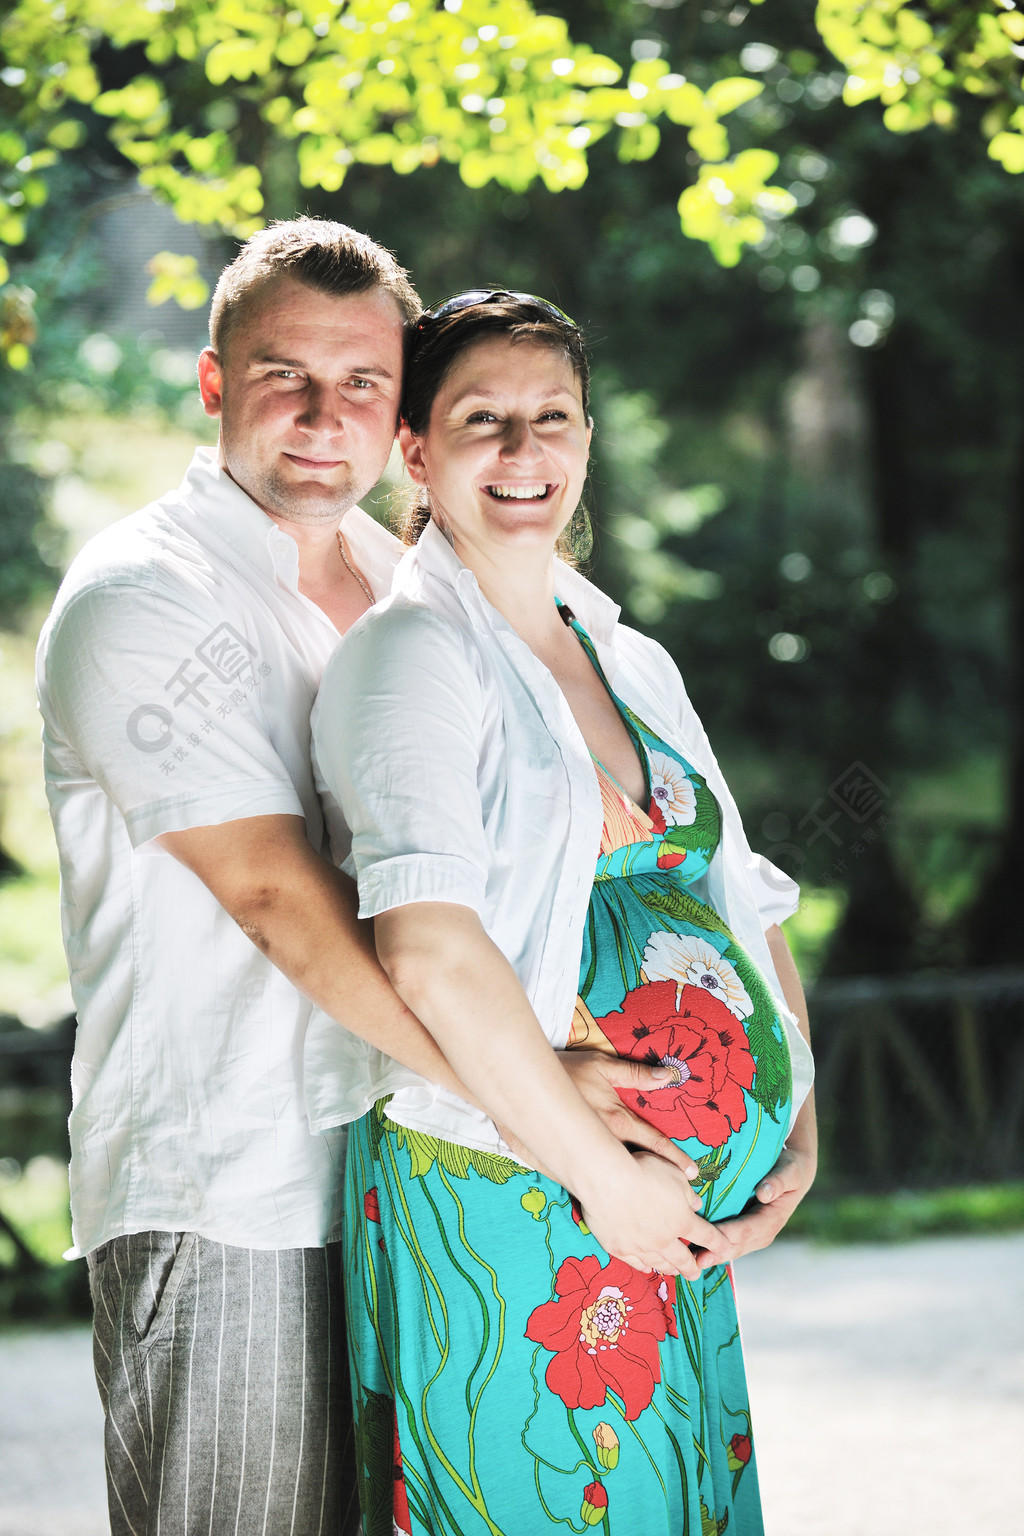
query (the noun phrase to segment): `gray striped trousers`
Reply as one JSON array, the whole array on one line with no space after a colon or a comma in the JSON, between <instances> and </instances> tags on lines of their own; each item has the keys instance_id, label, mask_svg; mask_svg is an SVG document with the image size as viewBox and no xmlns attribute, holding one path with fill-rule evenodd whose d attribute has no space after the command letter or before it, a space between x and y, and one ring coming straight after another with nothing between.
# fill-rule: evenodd
<instances>
[{"instance_id":1,"label":"gray striped trousers","mask_svg":"<svg viewBox=\"0 0 1024 1536\"><path fill-rule=\"evenodd\" d=\"M94 1309L94 1362L106 1419L105 1451L112 1536L355 1536L359 1530L339 1246L277 1251L229 1247L191 1233L145 1232L116 1238L88 1256Z\"/></svg>"}]
</instances>

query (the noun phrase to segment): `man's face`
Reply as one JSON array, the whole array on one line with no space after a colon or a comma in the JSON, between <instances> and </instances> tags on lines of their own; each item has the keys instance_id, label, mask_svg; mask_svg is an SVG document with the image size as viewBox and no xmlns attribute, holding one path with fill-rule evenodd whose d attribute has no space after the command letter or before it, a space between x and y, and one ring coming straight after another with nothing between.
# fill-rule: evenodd
<instances>
[{"instance_id":1,"label":"man's face","mask_svg":"<svg viewBox=\"0 0 1024 1536\"><path fill-rule=\"evenodd\" d=\"M396 430L403 355L403 320L395 300L380 289L342 297L321 293L290 277L281 277L264 290L229 335L221 358L208 349L199 360L200 387L207 415L220 418L220 459L232 479L267 513L288 522L307 524L334 523L377 482L385 465Z\"/></svg>"}]
</instances>

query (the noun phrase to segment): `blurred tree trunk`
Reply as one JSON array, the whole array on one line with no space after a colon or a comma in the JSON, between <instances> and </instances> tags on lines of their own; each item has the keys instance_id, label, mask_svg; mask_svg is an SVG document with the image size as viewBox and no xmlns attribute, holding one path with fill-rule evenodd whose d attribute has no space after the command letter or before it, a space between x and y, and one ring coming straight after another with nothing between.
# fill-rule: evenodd
<instances>
[{"instance_id":1,"label":"blurred tree trunk","mask_svg":"<svg viewBox=\"0 0 1024 1536\"><path fill-rule=\"evenodd\" d=\"M859 761L891 792L893 771L900 758L895 715L900 697L907 684L908 637L915 627L912 598L916 542L920 526L922 490L915 469L915 435L906 404L915 397L910 378L923 377L912 334L897 322L883 348L866 353L864 377L870 426L877 546L896 589L891 600L877 606L874 622L865 633L853 672L853 697L849 700L843 770ZM917 904L900 873L892 846L893 824L900 806L884 798L878 815L864 826L876 834L867 839L850 828L851 851L843 872L849 900L843 920L832 939L825 964L827 974L892 973L910 968L918 924Z\"/></svg>"},{"instance_id":2,"label":"blurred tree trunk","mask_svg":"<svg viewBox=\"0 0 1024 1536\"><path fill-rule=\"evenodd\" d=\"M1024 868L1024 729L1020 701L1024 693L1024 439L1019 448L1013 503L1010 508L1005 585L1008 609L1009 672L1008 693L1015 722L1015 736L1009 763L1009 822L996 863L985 878L967 920L967 961L972 965L1024 964L1024 903L1021 898L1021 881Z\"/></svg>"}]
</instances>

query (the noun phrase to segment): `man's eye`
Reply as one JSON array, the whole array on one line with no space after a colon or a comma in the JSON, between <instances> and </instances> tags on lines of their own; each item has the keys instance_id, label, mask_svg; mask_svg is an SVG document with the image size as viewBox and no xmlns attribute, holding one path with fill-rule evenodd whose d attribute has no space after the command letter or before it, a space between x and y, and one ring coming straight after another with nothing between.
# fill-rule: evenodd
<instances>
[{"instance_id":1,"label":"man's eye","mask_svg":"<svg viewBox=\"0 0 1024 1536\"><path fill-rule=\"evenodd\" d=\"M288 381L291 381L299 378L297 371L289 369L278 369L271 372L270 376Z\"/></svg>"},{"instance_id":2,"label":"man's eye","mask_svg":"<svg viewBox=\"0 0 1024 1536\"><path fill-rule=\"evenodd\" d=\"M349 380L349 387L358 390L367 390L373 388L374 382L372 379L355 376Z\"/></svg>"}]
</instances>

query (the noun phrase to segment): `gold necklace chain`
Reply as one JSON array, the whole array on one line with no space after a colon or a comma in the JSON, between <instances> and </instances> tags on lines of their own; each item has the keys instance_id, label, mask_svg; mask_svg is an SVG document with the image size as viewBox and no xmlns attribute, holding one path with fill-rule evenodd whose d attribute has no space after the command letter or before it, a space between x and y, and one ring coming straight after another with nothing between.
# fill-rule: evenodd
<instances>
[{"instance_id":1,"label":"gold necklace chain","mask_svg":"<svg viewBox=\"0 0 1024 1536\"><path fill-rule=\"evenodd\" d=\"M343 563L362 589L372 607L375 600L370 589L357 569L351 564L347 555L341 529L337 529L337 540Z\"/></svg>"}]
</instances>

